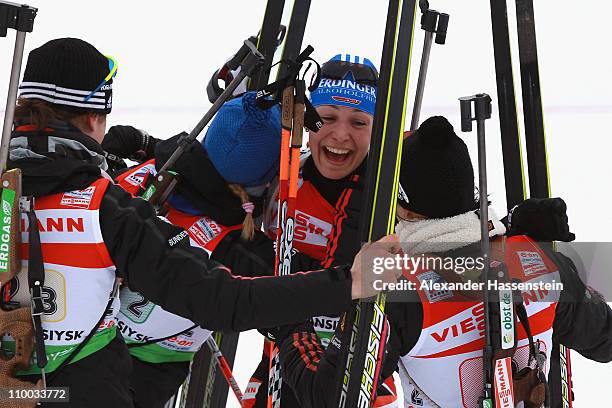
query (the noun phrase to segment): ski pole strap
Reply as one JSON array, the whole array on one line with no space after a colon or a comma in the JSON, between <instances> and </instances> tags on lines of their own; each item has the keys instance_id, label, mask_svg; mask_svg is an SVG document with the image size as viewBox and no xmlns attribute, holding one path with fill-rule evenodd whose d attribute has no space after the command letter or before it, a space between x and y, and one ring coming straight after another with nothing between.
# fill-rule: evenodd
<instances>
[{"instance_id":1,"label":"ski pole strap","mask_svg":"<svg viewBox=\"0 0 612 408\"><path fill-rule=\"evenodd\" d=\"M522 297L519 290L519 292L514 294L515 301L515 305L517 316L519 320L523 326L528 337L529 345L529 352L528 365L535 359L537 360L537 352L529 321L527 312L524 304L522 300Z\"/></svg>"},{"instance_id":2,"label":"ski pole strap","mask_svg":"<svg viewBox=\"0 0 612 408\"><path fill-rule=\"evenodd\" d=\"M232 72L236 70L249 51L249 48L243 43L240 49L219 69L215 71L208 83L206 89L208 98L211 103L215 102L229 85L234 78L235 72ZM257 36L252 36L247 39L250 43L257 44ZM223 81L223 87L219 85L219 81Z\"/></svg>"},{"instance_id":3,"label":"ski pole strap","mask_svg":"<svg viewBox=\"0 0 612 408\"><path fill-rule=\"evenodd\" d=\"M133 348L145 346L161 342L177 336L179 336L188 332L199 326L195 324L180 332L156 339L152 339L144 342L138 343L133 343L127 344L128 349L129 348Z\"/></svg>"},{"instance_id":4,"label":"ski pole strap","mask_svg":"<svg viewBox=\"0 0 612 408\"><path fill-rule=\"evenodd\" d=\"M310 64L304 73L302 80L313 64L316 69L316 74L312 78L308 90L312 91L317 88L320 80L321 68L319 64L313 59L310 56L314 50L312 46L308 45L300 54L295 61L289 60L282 60L272 66L282 64L288 65L287 73L284 77L266 86L257 92L257 97L256 101L257 105L260 109L269 109L277 104L282 102L282 96L283 90L290 86L294 86L297 79L304 64L308 61ZM316 132L323 126L322 120L309 100L305 96L305 89L302 91L305 108L304 121L304 126L311 131Z\"/></svg>"},{"instance_id":5,"label":"ski pole strap","mask_svg":"<svg viewBox=\"0 0 612 408\"><path fill-rule=\"evenodd\" d=\"M27 215L29 227L29 249L28 272L28 281L31 297L31 311L34 325L36 345L37 361L37 366L42 369L46 366L47 360L44 343L42 324L41 317L44 312L44 306L42 298L42 288L44 284L45 275L40 236L37 217L34 210L35 205L35 201L34 197L30 196L24 199L24 205Z\"/></svg>"}]
</instances>

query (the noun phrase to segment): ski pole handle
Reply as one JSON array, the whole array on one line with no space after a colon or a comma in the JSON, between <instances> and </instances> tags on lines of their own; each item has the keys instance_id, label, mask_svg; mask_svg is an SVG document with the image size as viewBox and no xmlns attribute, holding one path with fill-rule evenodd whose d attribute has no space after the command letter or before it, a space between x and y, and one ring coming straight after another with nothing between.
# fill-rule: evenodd
<instances>
[{"instance_id":1,"label":"ski pole handle","mask_svg":"<svg viewBox=\"0 0 612 408\"><path fill-rule=\"evenodd\" d=\"M435 40L436 44L444 44L445 42L449 19L448 14L429 9L429 5L427 1L423 1L420 5L422 10L421 27L425 32L425 37L417 85L417 89L413 109L410 130L413 131L418 128L420 115L424 93L424 89L434 34L436 35Z\"/></svg>"},{"instance_id":2,"label":"ski pole handle","mask_svg":"<svg viewBox=\"0 0 612 408\"><path fill-rule=\"evenodd\" d=\"M482 93L471 96L459 98L461 115L461 132L468 132L472 131L472 121L483 121L491 117L492 111L491 97L486 94ZM475 115L473 116L472 104L474 106Z\"/></svg>"},{"instance_id":3,"label":"ski pole handle","mask_svg":"<svg viewBox=\"0 0 612 408\"><path fill-rule=\"evenodd\" d=\"M293 111L293 127L292 132L291 147L300 149L302 147L304 123L305 101L305 94L306 88L304 80L297 80L295 88L295 97Z\"/></svg>"}]
</instances>

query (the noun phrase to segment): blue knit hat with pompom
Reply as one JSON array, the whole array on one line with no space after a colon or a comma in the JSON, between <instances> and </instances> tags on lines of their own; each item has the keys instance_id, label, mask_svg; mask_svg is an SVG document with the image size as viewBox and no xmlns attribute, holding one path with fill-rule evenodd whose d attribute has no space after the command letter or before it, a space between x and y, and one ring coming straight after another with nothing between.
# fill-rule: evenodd
<instances>
[{"instance_id":1,"label":"blue knit hat with pompom","mask_svg":"<svg viewBox=\"0 0 612 408\"><path fill-rule=\"evenodd\" d=\"M255 104L255 92L248 92L240 98L233 99L222 106L211 123L203 142L203 146L214 166L226 181L248 187L258 186L267 184L277 175L279 168L279 156L281 136L280 109L278 105L266 110L259 109Z\"/></svg>"}]
</instances>

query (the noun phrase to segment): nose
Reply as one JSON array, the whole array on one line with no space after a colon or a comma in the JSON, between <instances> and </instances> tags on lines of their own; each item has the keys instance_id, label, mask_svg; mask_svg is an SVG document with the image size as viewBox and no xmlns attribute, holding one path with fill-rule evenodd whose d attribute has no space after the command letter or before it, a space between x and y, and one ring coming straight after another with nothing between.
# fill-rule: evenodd
<instances>
[{"instance_id":1,"label":"nose","mask_svg":"<svg viewBox=\"0 0 612 408\"><path fill-rule=\"evenodd\" d=\"M351 139L351 130L349 124L345 121L339 121L334 124L334 128L331 137L336 141L340 143L348 141Z\"/></svg>"}]
</instances>

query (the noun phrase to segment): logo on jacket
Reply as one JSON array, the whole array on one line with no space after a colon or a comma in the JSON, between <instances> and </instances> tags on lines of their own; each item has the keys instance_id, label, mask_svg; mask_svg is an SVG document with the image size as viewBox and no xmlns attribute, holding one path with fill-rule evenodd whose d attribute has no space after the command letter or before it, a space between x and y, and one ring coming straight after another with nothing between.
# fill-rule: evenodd
<instances>
[{"instance_id":1,"label":"logo on jacket","mask_svg":"<svg viewBox=\"0 0 612 408\"><path fill-rule=\"evenodd\" d=\"M138 169L124 179L126 182L134 186L141 186L145 180L145 179L149 173L155 173L155 164L150 163Z\"/></svg>"},{"instance_id":2,"label":"logo on jacket","mask_svg":"<svg viewBox=\"0 0 612 408\"><path fill-rule=\"evenodd\" d=\"M547 272L547 268L542 258L538 252L526 251L516 251L519 258L521 265L526 276L534 275L534 274Z\"/></svg>"},{"instance_id":3,"label":"logo on jacket","mask_svg":"<svg viewBox=\"0 0 612 408\"><path fill-rule=\"evenodd\" d=\"M215 221L210 218L205 216L201 218L190 227L189 228L189 232L191 236L197 243L199 245L203 247L210 241L214 238L221 233L222 229Z\"/></svg>"},{"instance_id":4,"label":"logo on jacket","mask_svg":"<svg viewBox=\"0 0 612 408\"><path fill-rule=\"evenodd\" d=\"M70 207L84 209L88 209L90 205L92 199L95 192L96 186L91 186L83 190L76 190L64 193L61 200L60 205Z\"/></svg>"},{"instance_id":5,"label":"logo on jacket","mask_svg":"<svg viewBox=\"0 0 612 408\"><path fill-rule=\"evenodd\" d=\"M331 224L323 220L300 211L296 210L295 218L294 237L295 240L314 245L323 246L327 246L327 237L330 233L332 228Z\"/></svg>"}]
</instances>

